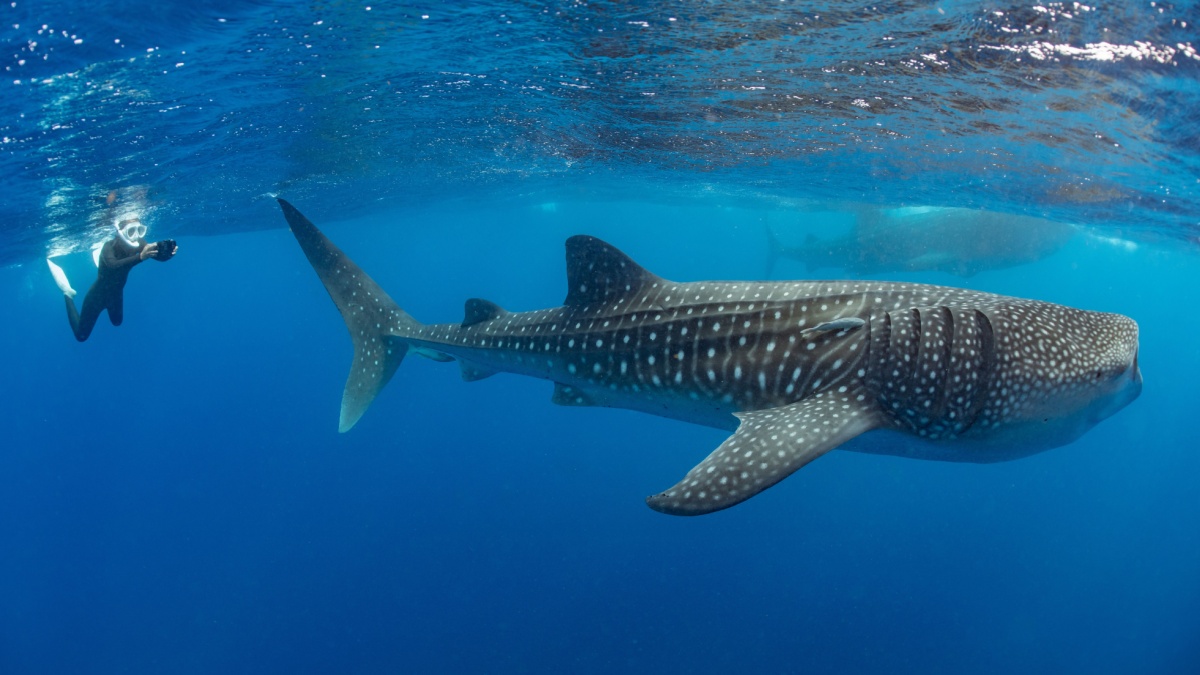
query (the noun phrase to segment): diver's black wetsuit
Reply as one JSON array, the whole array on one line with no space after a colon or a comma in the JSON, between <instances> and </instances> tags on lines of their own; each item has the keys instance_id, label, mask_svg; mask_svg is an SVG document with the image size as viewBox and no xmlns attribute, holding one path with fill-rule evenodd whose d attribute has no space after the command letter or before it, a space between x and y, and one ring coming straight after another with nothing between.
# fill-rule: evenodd
<instances>
[{"instance_id":1,"label":"diver's black wetsuit","mask_svg":"<svg viewBox=\"0 0 1200 675\"><path fill-rule=\"evenodd\" d=\"M95 325L101 312L107 309L111 323L117 327L123 322L123 291L130 270L141 262L140 253L147 244L143 242L131 247L119 236L104 244L100 254L97 279L88 291L83 301L82 312L78 312L72 297L65 297L68 316L76 338L80 342L87 340Z\"/></svg>"}]
</instances>

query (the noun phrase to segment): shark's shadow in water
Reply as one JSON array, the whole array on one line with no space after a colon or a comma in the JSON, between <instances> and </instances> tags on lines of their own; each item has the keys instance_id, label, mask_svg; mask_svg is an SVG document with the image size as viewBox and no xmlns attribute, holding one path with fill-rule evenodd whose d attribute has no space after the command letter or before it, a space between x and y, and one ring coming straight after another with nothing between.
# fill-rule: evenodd
<instances>
[{"instance_id":1,"label":"shark's shadow in water","mask_svg":"<svg viewBox=\"0 0 1200 675\"><path fill-rule=\"evenodd\" d=\"M1141 391L1137 325L1127 317L966 290L919 284L875 282L672 282L653 275L614 247L590 236L572 236L566 243L568 292L562 307L513 313L481 298L467 300L462 323L425 325L416 321L294 207L279 199L289 226L346 322L354 344L354 358L342 401L340 431L353 427L408 353L459 363L464 380L477 380L503 370L554 381L553 403L627 408L732 431L732 435L674 486L646 500L652 508L669 514L698 515L730 507L755 495L833 448L953 461L988 462L1010 459L1064 444L1131 402Z\"/></svg>"}]
</instances>

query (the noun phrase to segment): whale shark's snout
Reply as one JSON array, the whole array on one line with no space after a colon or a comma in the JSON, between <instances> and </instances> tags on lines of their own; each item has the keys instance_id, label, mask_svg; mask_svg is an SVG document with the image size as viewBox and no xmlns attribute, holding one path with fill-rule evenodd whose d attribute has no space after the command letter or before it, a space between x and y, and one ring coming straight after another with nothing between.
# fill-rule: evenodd
<instances>
[{"instance_id":1,"label":"whale shark's snout","mask_svg":"<svg viewBox=\"0 0 1200 675\"><path fill-rule=\"evenodd\" d=\"M1136 383L1139 394L1143 383L1143 379L1138 360L1140 349L1140 347L1135 350L1131 371L1132 369L1131 377Z\"/></svg>"},{"instance_id":2,"label":"whale shark's snout","mask_svg":"<svg viewBox=\"0 0 1200 675\"><path fill-rule=\"evenodd\" d=\"M1133 356L1125 372L1116 379L1113 393L1109 399L1109 405L1101 407L1093 418L1092 423L1097 423L1114 414L1134 401L1141 393L1143 386L1143 378L1138 359L1140 348L1135 340L1132 351Z\"/></svg>"},{"instance_id":3,"label":"whale shark's snout","mask_svg":"<svg viewBox=\"0 0 1200 675\"><path fill-rule=\"evenodd\" d=\"M1094 312L1092 358L1094 362L1088 365L1095 369L1093 385L1085 390L1090 392L1093 400L1086 410L1086 418L1089 425L1093 425L1111 416L1131 403L1140 395L1143 385L1143 378L1139 363L1139 333L1136 321L1121 315ZM1079 349L1086 356L1089 351L1085 346Z\"/></svg>"},{"instance_id":4,"label":"whale shark's snout","mask_svg":"<svg viewBox=\"0 0 1200 675\"><path fill-rule=\"evenodd\" d=\"M1121 388L1126 398L1120 408L1136 399L1141 392L1143 384L1143 378L1139 363L1140 346L1139 341L1139 329L1136 321L1121 315L1108 315L1116 317L1116 321L1122 324L1123 330L1119 331L1117 339L1121 341L1129 354Z\"/></svg>"}]
</instances>

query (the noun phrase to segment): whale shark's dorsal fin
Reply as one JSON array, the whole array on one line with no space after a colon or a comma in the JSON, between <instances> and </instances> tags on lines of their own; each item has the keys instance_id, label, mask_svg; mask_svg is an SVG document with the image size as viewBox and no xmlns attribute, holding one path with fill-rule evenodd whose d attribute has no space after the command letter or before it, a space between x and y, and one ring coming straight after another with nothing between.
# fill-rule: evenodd
<instances>
[{"instance_id":1,"label":"whale shark's dorsal fin","mask_svg":"<svg viewBox=\"0 0 1200 675\"><path fill-rule=\"evenodd\" d=\"M483 299L471 298L466 301L465 306L465 315L461 325L463 329L481 323L492 320L506 314L508 312L495 303Z\"/></svg>"},{"instance_id":2,"label":"whale shark's dorsal fin","mask_svg":"<svg viewBox=\"0 0 1200 675\"><path fill-rule=\"evenodd\" d=\"M642 267L618 249L597 238L578 234L568 239L566 245L568 292L564 305L571 307L583 307L614 303L637 296L646 288L664 281Z\"/></svg>"},{"instance_id":3,"label":"whale shark's dorsal fin","mask_svg":"<svg viewBox=\"0 0 1200 675\"><path fill-rule=\"evenodd\" d=\"M480 298L471 298L466 301L464 318L461 324L461 328L465 328L489 321L508 314L508 312L495 303ZM464 381L477 381L494 375L497 371L464 360L460 361L461 373Z\"/></svg>"}]
</instances>

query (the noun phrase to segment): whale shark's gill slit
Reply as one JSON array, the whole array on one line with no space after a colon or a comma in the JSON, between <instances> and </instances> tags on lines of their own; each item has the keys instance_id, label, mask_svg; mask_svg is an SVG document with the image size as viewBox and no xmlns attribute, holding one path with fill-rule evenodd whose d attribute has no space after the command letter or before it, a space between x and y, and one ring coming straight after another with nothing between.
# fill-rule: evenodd
<instances>
[{"instance_id":1,"label":"whale shark's gill slit","mask_svg":"<svg viewBox=\"0 0 1200 675\"><path fill-rule=\"evenodd\" d=\"M960 315L951 343L953 350L954 360L948 371L946 386L947 409L945 415L946 429L951 435L960 436L971 430L980 420L980 416L988 402L989 390L994 359L994 347L990 321L986 315L976 310L969 310Z\"/></svg>"},{"instance_id":2,"label":"whale shark's gill slit","mask_svg":"<svg viewBox=\"0 0 1200 675\"><path fill-rule=\"evenodd\" d=\"M881 405L886 405L885 398L878 393L884 391L885 387L884 378L884 369L888 367L887 356L891 348L892 322L888 312L881 312L870 320L870 338L872 359L865 361L868 390L876 393L876 398Z\"/></svg>"},{"instance_id":3,"label":"whale shark's gill slit","mask_svg":"<svg viewBox=\"0 0 1200 675\"><path fill-rule=\"evenodd\" d=\"M931 419L943 420L946 415L952 393L946 382L952 377L953 369L952 365L955 328L955 322L952 309L944 306L939 306L933 311L939 316L940 327L937 333L938 343L933 344L932 348L938 357L933 373L938 379L936 390L937 394L933 399Z\"/></svg>"},{"instance_id":4,"label":"whale shark's gill slit","mask_svg":"<svg viewBox=\"0 0 1200 675\"><path fill-rule=\"evenodd\" d=\"M878 353L885 356L891 350L892 321L889 313L884 312L881 316L879 322L879 348ZM876 335L873 327L872 336Z\"/></svg>"},{"instance_id":5,"label":"whale shark's gill slit","mask_svg":"<svg viewBox=\"0 0 1200 675\"><path fill-rule=\"evenodd\" d=\"M915 359L919 365L921 350L923 330L921 312L919 308L913 308L908 311L911 317L911 322L910 326L912 343L915 348L914 361ZM914 371L920 366L914 365Z\"/></svg>"},{"instance_id":6,"label":"whale shark's gill slit","mask_svg":"<svg viewBox=\"0 0 1200 675\"><path fill-rule=\"evenodd\" d=\"M972 411L972 421L977 420L980 413L988 401L988 396L992 386L993 375L996 371L996 346L993 325L988 315L979 310L974 310L976 328L979 338L979 355L975 370L978 374L975 386L975 404Z\"/></svg>"},{"instance_id":7,"label":"whale shark's gill slit","mask_svg":"<svg viewBox=\"0 0 1200 675\"><path fill-rule=\"evenodd\" d=\"M945 340L945 348L943 353L944 361L948 364L953 342L953 337L956 327L956 323L953 311L947 307L943 306L939 309L942 311L946 327L945 333L948 339Z\"/></svg>"}]
</instances>

